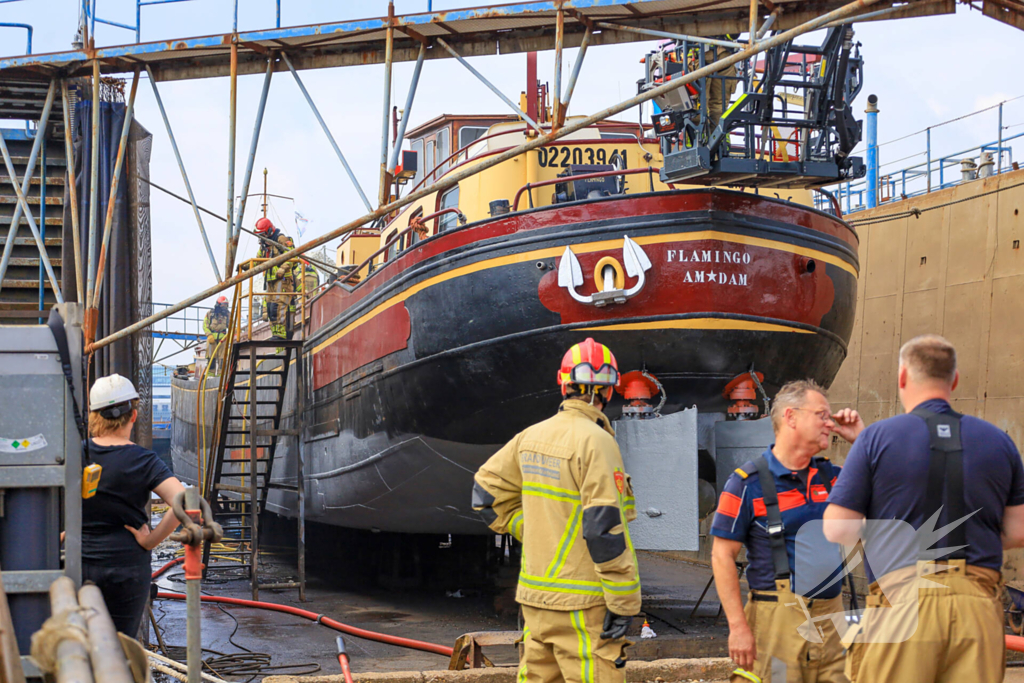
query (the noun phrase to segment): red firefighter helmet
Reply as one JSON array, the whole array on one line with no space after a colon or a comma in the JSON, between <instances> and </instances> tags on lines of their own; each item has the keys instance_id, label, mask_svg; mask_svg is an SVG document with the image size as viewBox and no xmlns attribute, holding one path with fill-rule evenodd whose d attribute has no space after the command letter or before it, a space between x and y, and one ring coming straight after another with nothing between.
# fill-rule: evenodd
<instances>
[{"instance_id":1,"label":"red firefighter helmet","mask_svg":"<svg viewBox=\"0 0 1024 683\"><path fill-rule=\"evenodd\" d=\"M557 379L564 397L567 393L569 385L577 385L613 388L619 381L619 374L616 359L608 347L589 338L583 342L575 345L568 350L563 358Z\"/></svg>"},{"instance_id":2,"label":"red firefighter helmet","mask_svg":"<svg viewBox=\"0 0 1024 683\"><path fill-rule=\"evenodd\" d=\"M221 304L226 304L227 300L226 296L221 295L216 301L216 303Z\"/></svg>"},{"instance_id":3,"label":"red firefighter helmet","mask_svg":"<svg viewBox=\"0 0 1024 683\"><path fill-rule=\"evenodd\" d=\"M272 231L274 228L273 224L271 220L265 217L262 217L256 221L255 226L255 232L259 234L265 234Z\"/></svg>"}]
</instances>

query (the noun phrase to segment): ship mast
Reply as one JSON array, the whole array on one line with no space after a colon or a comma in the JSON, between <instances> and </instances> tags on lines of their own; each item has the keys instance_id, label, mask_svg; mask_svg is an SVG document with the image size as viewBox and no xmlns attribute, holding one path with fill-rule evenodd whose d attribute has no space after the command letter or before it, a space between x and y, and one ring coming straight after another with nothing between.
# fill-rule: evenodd
<instances>
[{"instance_id":1,"label":"ship mast","mask_svg":"<svg viewBox=\"0 0 1024 683\"><path fill-rule=\"evenodd\" d=\"M266 218L267 214L267 205L268 201L267 196L267 176L268 172L265 167L263 173L264 177L263 200L262 209L263 213L263 217Z\"/></svg>"}]
</instances>

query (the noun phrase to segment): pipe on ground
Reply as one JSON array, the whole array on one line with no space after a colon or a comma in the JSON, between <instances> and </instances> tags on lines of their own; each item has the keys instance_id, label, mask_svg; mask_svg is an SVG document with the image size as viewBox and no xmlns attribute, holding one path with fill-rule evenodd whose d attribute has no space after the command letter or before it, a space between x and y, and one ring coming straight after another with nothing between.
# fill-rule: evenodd
<instances>
[{"instance_id":1,"label":"pipe on ground","mask_svg":"<svg viewBox=\"0 0 1024 683\"><path fill-rule=\"evenodd\" d=\"M203 595L201 598L203 602L215 603L262 609L290 614L308 619L324 625L337 631L369 640L432 653L451 658L453 651L452 647L365 630L342 623L320 614L286 605L228 597ZM151 578L155 579L169 569L183 561L182 557L169 562L154 572ZM177 593L159 592L157 597L162 599L185 600L185 595Z\"/></svg>"}]
</instances>

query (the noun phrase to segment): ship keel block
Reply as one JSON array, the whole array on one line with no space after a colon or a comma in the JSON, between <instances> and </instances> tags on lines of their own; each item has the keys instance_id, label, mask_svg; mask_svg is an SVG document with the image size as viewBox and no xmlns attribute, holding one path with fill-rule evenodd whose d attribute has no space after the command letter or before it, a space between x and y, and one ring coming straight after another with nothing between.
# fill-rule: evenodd
<instances>
[{"instance_id":1,"label":"ship keel block","mask_svg":"<svg viewBox=\"0 0 1024 683\"><path fill-rule=\"evenodd\" d=\"M698 459L697 408L689 408L673 414L651 419L622 419L615 423L616 438L636 497L637 519L630 524L629 533L635 549L665 551L699 551Z\"/></svg>"}]
</instances>

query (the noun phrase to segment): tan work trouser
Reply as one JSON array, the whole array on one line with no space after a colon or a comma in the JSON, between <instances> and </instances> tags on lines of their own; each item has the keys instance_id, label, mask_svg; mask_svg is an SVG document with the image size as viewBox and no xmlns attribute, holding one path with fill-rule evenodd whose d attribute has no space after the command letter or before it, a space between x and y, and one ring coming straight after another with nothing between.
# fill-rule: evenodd
<instances>
[{"instance_id":1,"label":"tan work trouser","mask_svg":"<svg viewBox=\"0 0 1024 683\"><path fill-rule=\"evenodd\" d=\"M211 372L218 373L222 366L225 355L225 349L227 345L226 338L226 331L207 335L207 355L210 366Z\"/></svg>"},{"instance_id":2,"label":"tan work trouser","mask_svg":"<svg viewBox=\"0 0 1024 683\"><path fill-rule=\"evenodd\" d=\"M707 78L707 92L708 114L710 121L710 128L709 135L716 128L733 95L737 89L738 81L733 79ZM730 66L714 74L718 76L736 76L735 68ZM714 60L713 51L705 51L705 64L711 64ZM727 55L728 51L719 49L719 59ZM725 105L723 105L723 89Z\"/></svg>"},{"instance_id":3,"label":"tan work trouser","mask_svg":"<svg viewBox=\"0 0 1024 683\"><path fill-rule=\"evenodd\" d=\"M289 308L292 304L293 297L290 293L294 291L294 284L291 277L284 277L266 283L267 291L276 293L267 297L268 303L276 303L276 315L270 315L268 306L268 318L271 325L272 334L282 337L286 337L287 324L289 316Z\"/></svg>"},{"instance_id":4,"label":"tan work trouser","mask_svg":"<svg viewBox=\"0 0 1024 683\"><path fill-rule=\"evenodd\" d=\"M745 609L745 615L755 637L756 659L752 670L745 671L737 669L731 677L731 683L847 683L844 667L844 648L841 638L830 615L844 615L844 608L841 597L813 601L799 596L787 589L779 591L752 591ZM754 595L761 597L776 597L776 601L753 600Z\"/></svg>"},{"instance_id":5,"label":"tan work trouser","mask_svg":"<svg viewBox=\"0 0 1024 683\"><path fill-rule=\"evenodd\" d=\"M1005 676L1005 642L1001 601L1001 574L995 570L967 565L962 559L939 564L923 563L890 573L872 585L861 626L857 633L852 634L846 673L857 683L952 683L956 682L999 683Z\"/></svg>"},{"instance_id":6,"label":"tan work trouser","mask_svg":"<svg viewBox=\"0 0 1024 683\"><path fill-rule=\"evenodd\" d=\"M625 683L625 669L616 668L614 661L623 657L627 639L605 640L600 637L607 609L602 605L575 611L561 611L541 609L523 605L524 627L524 651L516 683L553 683L561 681L568 683Z\"/></svg>"}]
</instances>

